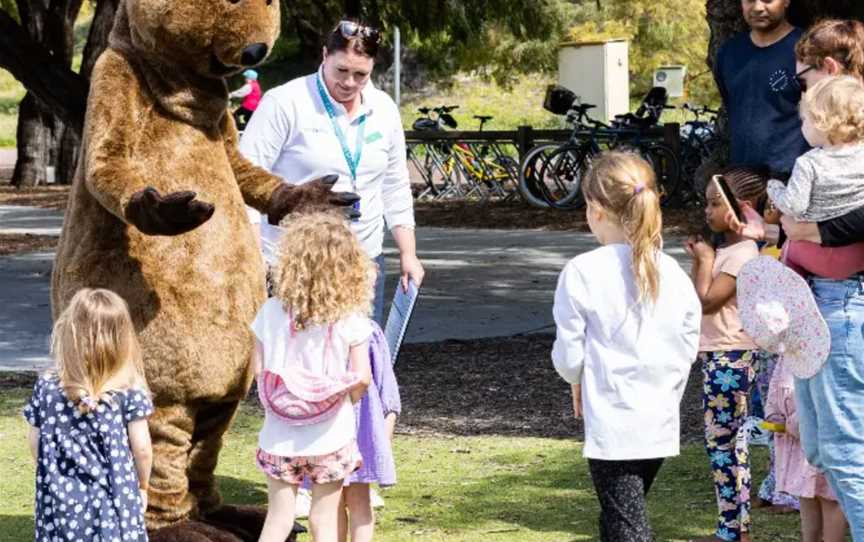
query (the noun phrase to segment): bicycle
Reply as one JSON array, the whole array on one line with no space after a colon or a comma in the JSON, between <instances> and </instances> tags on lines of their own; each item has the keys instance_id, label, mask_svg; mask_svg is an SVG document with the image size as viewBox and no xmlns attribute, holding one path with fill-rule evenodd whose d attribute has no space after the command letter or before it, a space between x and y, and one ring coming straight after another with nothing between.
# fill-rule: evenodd
<instances>
[{"instance_id":1,"label":"bicycle","mask_svg":"<svg viewBox=\"0 0 864 542\"><path fill-rule=\"evenodd\" d=\"M659 91L655 88L650 91L636 112L617 116L610 126L587 116L587 111L595 107L591 104L573 104L567 114L567 118L574 126L569 141L548 152L548 147L538 148L528 155L523 163L528 174L530 168L534 169L533 177L522 176L533 181L536 188L550 208L571 209L582 205L581 190L581 180L593 157L602 151L601 142L608 149L620 149L629 148L643 156L652 166L655 171L662 205L668 204L677 192L680 179L680 164L674 150L665 143L653 141L647 138L647 131L658 123L663 110L672 108L667 106L665 89ZM528 161L529 156L533 159L533 163ZM543 155L540 163L537 157ZM542 169L537 170L538 163ZM532 192L529 186L527 192Z\"/></svg>"},{"instance_id":2,"label":"bicycle","mask_svg":"<svg viewBox=\"0 0 864 542\"><path fill-rule=\"evenodd\" d=\"M416 195L418 199L427 196L437 199L456 193L459 189L458 174L450 154L448 144L441 142L433 143L414 143L407 147L408 159L420 174L426 184L426 189ZM456 127L457 123L450 113L459 106L442 106L435 108L421 107L417 110L425 116L415 120L412 126L415 131L442 131L447 127Z\"/></svg>"},{"instance_id":3,"label":"bicycle","mask_svg":"<svg viewBox=\"0 0 864 542\"><path fill-rule=\"evenodd\" d=\"M698 170L705 160L713 155L719 143L716 133L716 122L719 112L705 106L699 107L686 103L682 105L682 109L692 114L695 118L684 123L681 128L681 161L682 177L685 181L681 191L679 204L704 205L704 195L695 181ZM702 120L702 116L708 116L708 120Z\"/></svg>"},{"instance_id":4,"label":"bicycle","mask_svg":"<svg viewBox=\"0 0 864 542\"><path fill-rule=\"evenodd\" d=\"M475 196L481 199L487 199L491 196L507 199L516 193L515 179L517 175L517 162L494 143L473 143L458 141L451 144L441 142L426 146L426 156L424 164L420 168L428 186L427 192L432 192L438 197L451 194L466 198ZM415 121L414 128L420 130L443 130L447 128L455 128L459 125L449 113L459 106L441 106L436 108L422 108L418 110L426 116ZM483 131L485 123L492 120L491 116L474 115L480 123L479 131ZM440 177L443 181L441 186L436 185L435 179ZM441 175L436 177L435 170L439 170Z\"/></svg>"}]
</instances>

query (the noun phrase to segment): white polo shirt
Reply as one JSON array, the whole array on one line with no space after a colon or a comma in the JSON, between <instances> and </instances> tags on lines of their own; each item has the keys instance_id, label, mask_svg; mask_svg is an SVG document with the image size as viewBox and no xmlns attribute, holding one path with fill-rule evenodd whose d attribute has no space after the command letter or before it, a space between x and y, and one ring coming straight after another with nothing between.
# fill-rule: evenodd
<instances>
[{"instance_id":1,"label":"white polo shirt","mask_svg":"<svg viewBox=\"0 0 864 542\"><path fill-rule=\"evenodd\" d=\"M605 460L632 460L668 457L679 454L680 424L679 406L692 365L697 356L702 310L691 279L670 256L661 253L657 259L660 279L659 296L655 304L637 304L638 292L631 268L631 247L614 243L573 258L561 272L555 296L553 314L558 330L552 353L554 366L562 378L570 383L581 383L585 426L584 457Z\"/></svg>"},{"instance_id":2,"label":"white polo shirt","mask_svg":"<svg viewBox=\"0 0 864 542\"><path fill-rule=\"evenodd\" d=\"M316 81L317 73L295 79L266 92L243 133L239 146L241 153L252 162L293 184L301 184L329 174L338 174L335 191L353 191L349 168L339 141L320 97ZM360 207L361 219L350 224L368 255L373 258L382 253L384 222L391 229L396 226L414 226L413 203L406 160L405 138L398 107L387 94L375 88L370 82L362 92L362 103L360 113L350 123L345 108L328 95L336 111L336 119L345 135L350 151L355 152L360 116L365 113L364 143L357 171L356 191L361 197ZM262 247L266 261L273 263L280 228L270 225L264 215L261 221Z\"/></svg>"}]
</instances>

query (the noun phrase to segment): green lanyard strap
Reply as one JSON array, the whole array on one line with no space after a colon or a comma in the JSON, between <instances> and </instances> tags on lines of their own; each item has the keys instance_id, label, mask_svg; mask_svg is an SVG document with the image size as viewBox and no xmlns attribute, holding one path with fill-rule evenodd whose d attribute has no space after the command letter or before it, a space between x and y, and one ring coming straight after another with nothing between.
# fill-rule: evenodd
<instances>
[{"instance_id":1,"label":"green lanyard strap","mask_svg":"<svg viewBox=\"0 0 864 542\"><path fill-rule=\"evenodd\" d=\"M345 134L336 119L336 114L334 106L328 96L321 78L320 73L316 78L318 90L321 100L330 120L335 134L341 146L345 160L348 166L351 178L353 191L357 192L357 169L361 158L364 140L366 115L364 114L360 117L354 154L349 148Z\"/></svg>"}]
</instances>

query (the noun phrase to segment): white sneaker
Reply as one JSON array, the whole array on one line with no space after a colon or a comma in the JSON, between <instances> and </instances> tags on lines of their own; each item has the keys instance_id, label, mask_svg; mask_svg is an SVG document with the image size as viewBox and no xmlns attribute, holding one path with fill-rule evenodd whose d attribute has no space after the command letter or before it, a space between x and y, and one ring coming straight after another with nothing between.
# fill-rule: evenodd
<instances>
[{"instance_id":1,"label":"white sneaker","mask_svg":"<svg viewBox=\"0 0 864 542\"><path fill-rule=\"evenodd\" d=\"M300 487L298 491L295 502L295 517L299 519L302 518L308 518L311 506L311 490Z\"/></svg>"}]
</instances>

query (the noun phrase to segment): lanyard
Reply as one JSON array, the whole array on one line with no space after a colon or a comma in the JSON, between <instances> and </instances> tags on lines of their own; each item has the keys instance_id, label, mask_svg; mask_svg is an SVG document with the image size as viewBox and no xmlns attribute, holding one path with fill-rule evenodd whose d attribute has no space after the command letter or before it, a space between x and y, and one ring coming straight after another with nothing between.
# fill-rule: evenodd
<instances>
[{"instance_id":1,"label":"lanyard","mask_svg":"<svg viewBox=\"0 0 864 542\"><path fill-rule=\"evenodd\" d=\"M360 116L354 153L352 153L348 146L347 139L339 124L336 119L336 114L335 109L327 94L320 73L316 78L319 94L325 109L331 122L334 132L341 146L351 177L353 191L357 192L357 169L361 158L364 139L366 115Z\"/></svg>"}]
</instances>

